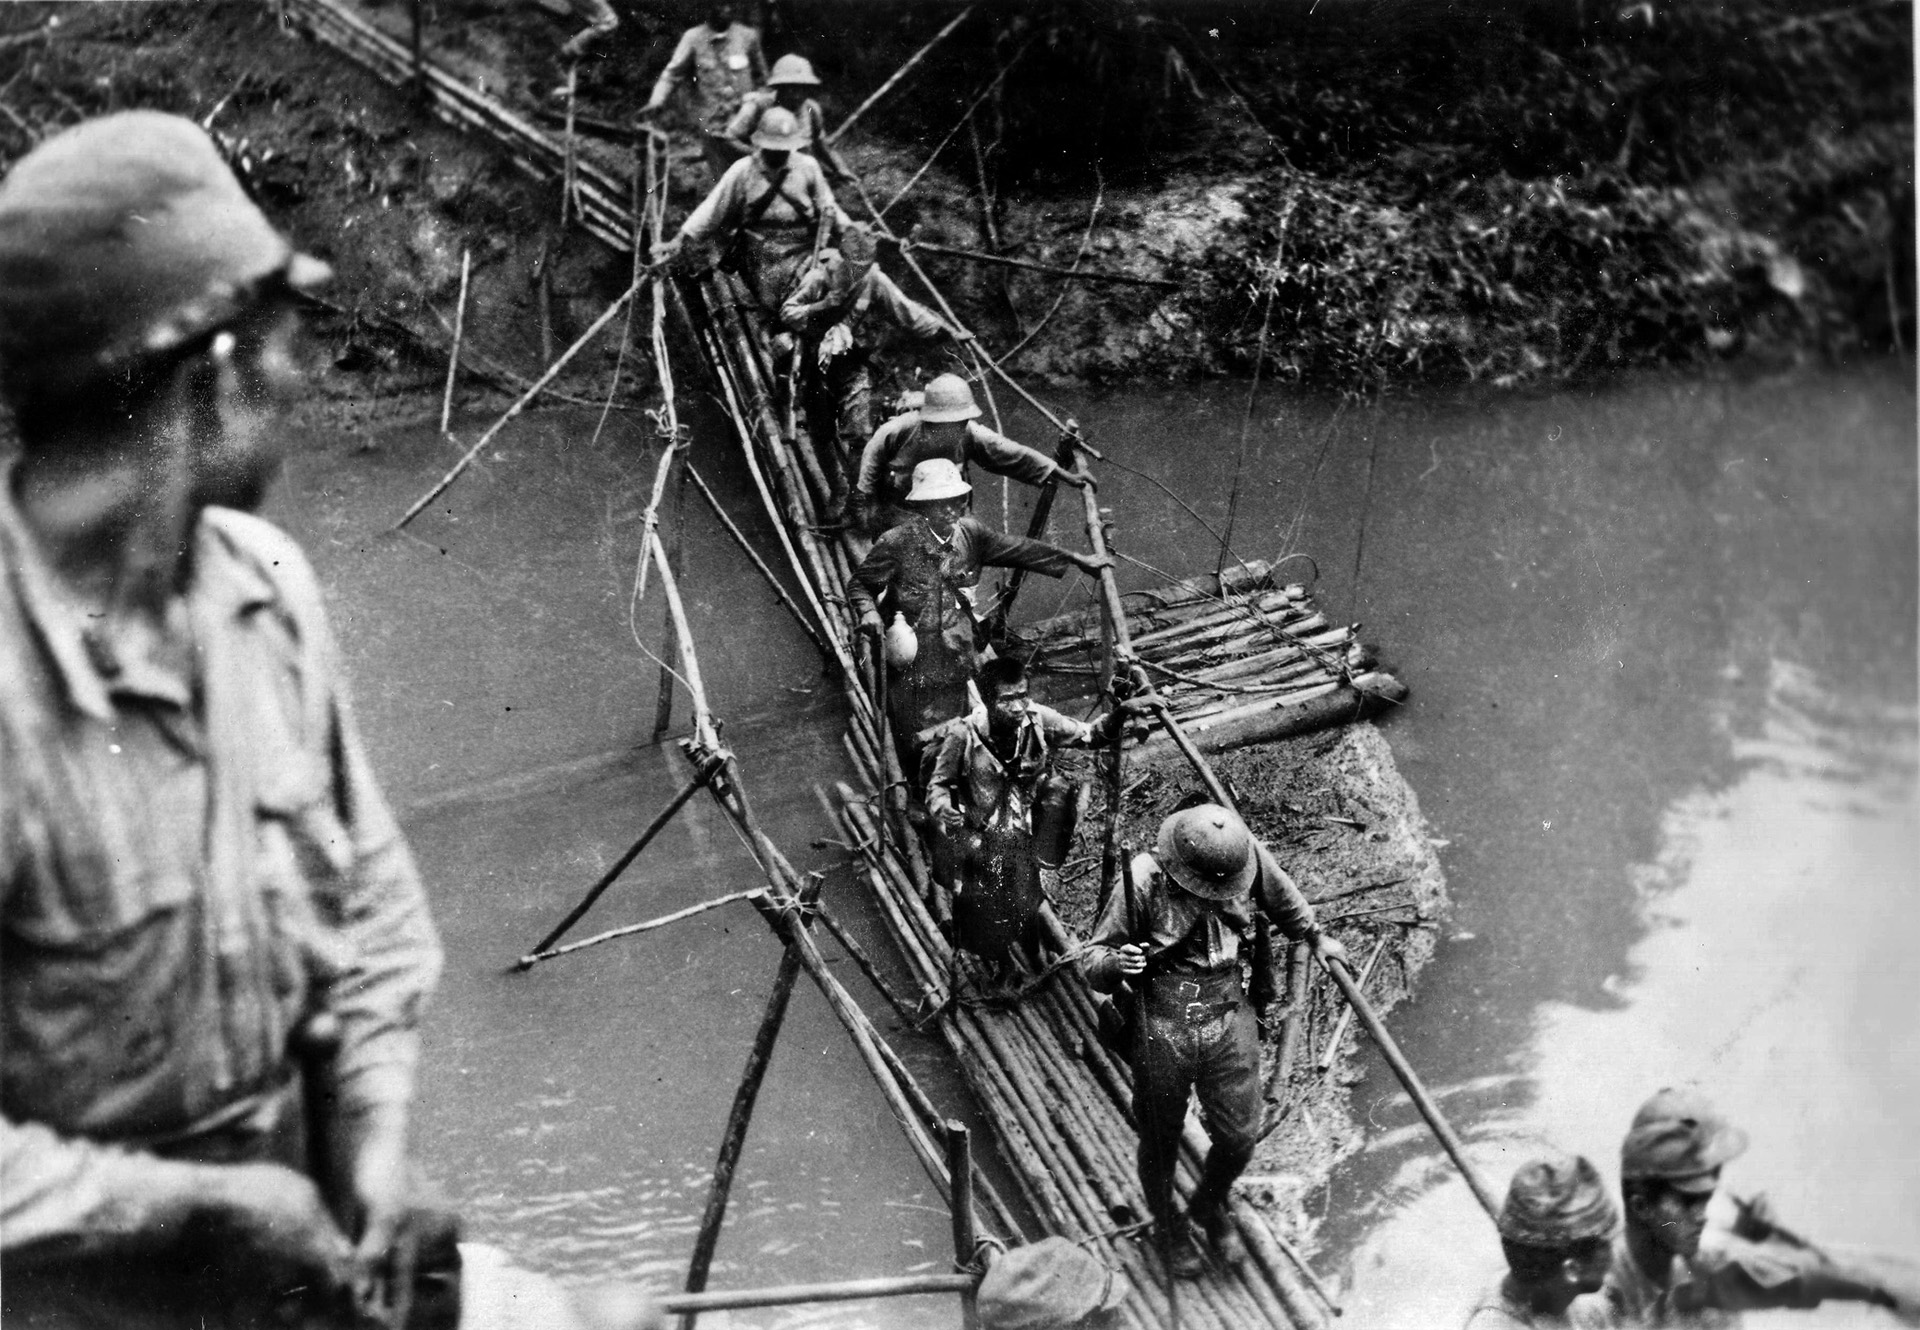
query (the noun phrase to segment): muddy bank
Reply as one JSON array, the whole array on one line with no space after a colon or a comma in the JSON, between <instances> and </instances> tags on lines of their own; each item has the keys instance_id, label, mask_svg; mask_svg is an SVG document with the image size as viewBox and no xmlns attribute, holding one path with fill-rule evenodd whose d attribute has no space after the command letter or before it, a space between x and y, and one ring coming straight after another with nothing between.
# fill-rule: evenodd
<instances>
[{"instance_id":1,"label":"muddy bank","mask_svg":"<svg viewBox=\"0 0 1920 1330\"><path fill-rule=\"evenodd\" d=\"M906 238L1165 282L1165 286L1078 281L921 252L919 258L989 345L1034 379L1115 382L1247 373L1264 346L1264 372L1283 381L1353 392L1465 381L1511 386L1576 378L1625 365L1752 356L1771 361L1909 341L1912 315L1911 37L1890 9L1808 21L1772 0L1718 10L1555 26L1522 7L1489 5L1482 26L1446 24L1408 4L1359 20L1278 15L1241 6L1085 12L1063 3L973 17L839 145ZM281 32L265 5L10 5L8 32L30 36L2 51L15 119L0 126L0 157L13 158L44 131L114 106L155 105L208 120L268 208L343 273L329 345L341 367L374 376L354 395L376 399L445 355L464 251L473 255L470 366L508 388L569 342L624 284L628 260L562 226L558 188L526 177L497 149L451 132L325 48ZM451 0L433 8L427 45L446 68L558 135L568 20L534 4ZM829 120L835 122L949 16L942 7L821 4L771 6L767 49L805 51L822 71ZM684 5L626 4L618 35L574 71L580 154L626 179L632 163L624 131L688 15ZM612 337L582 358L567 387L581 396L606 391L619 350ZM676 160L676 216L697 200L703 172L686 144ZM980 104L972 132L947 133L993 70L1007 75ZM382 3L363 12L396 36L406 32L405 7ZM1689 72L1705 61L1726 66L1707 89ZM883 259L912 288L898 254Z\"/></svg>"}]
</instances>

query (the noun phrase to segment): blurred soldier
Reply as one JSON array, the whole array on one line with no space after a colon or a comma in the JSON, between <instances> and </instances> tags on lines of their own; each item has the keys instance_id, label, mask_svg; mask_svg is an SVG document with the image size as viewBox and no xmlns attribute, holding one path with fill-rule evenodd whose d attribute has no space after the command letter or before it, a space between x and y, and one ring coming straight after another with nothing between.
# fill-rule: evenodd
<instances>
[{"instance_id":1,"label":"blurred soldier","mask_svg":"<svg viewBox=\"0 0 1920 1330\"><path fill-rule=\"evenodd\" d=\"M319 585L287 535L253 515L279 465L278 411L297 383L295 296L327 278L326 264L296 252L247 199L203 130L178 117L130 111L46 139L0 182L0 391L14 415L21 453L0 487L0 1245L0 1316L7 1324L157 1326L343 1325L396 1319L423 1283L459 1276L418 1256L451 1245L452 1217L418 1206L407 1157L420 1014L439 976L441 954L411 857L374 779L350 713Z\"/></svg>"},{"instance_id":2,"label":"blurred soldier","mask_svg":"<svg viewBox=\"0 0 1920 1330\"><path fill-rule=\"evenodd\" d=\"M1538 1330L1569 1325L1568 1308L1579 1295L1599 1291L1609 1264L1612 1239L1620 1229L1619 1213L1595 1167L1583 1156L1554 1155L1524 1163L1514 1176L1497 1226L1509 1272L1482 1296L1465 1321L1465 1330Z\"/></svg>"},{"instance_id":3,"label":"blurred soldier","mask_svg":"<svg viewBox=\"0 0 1920 1330\"><path fill-rule=\"evenodd\" d=\"M1861 1264L1839 1261L1777 1228L1764 1204L1746 1208L1732 1231L1706 1228L1706 1211L1719 1183L1722 1167L1746 1151L1748 1134L1727 1122L1698 1092L1666 1088L1640 1107L1622 1147L1621 1173L1626 1226L1615 1241L1603 1289L1575 1304L1574 1317L1580 1325L1623 1327L1680 1325L1706 1327L1737 1327L1741 1311L1783 1307L1810 1308L1827 1299L1858 1300L1896 1309L1911 1319L1920 1306L1904 1302Z\"/></svg>"},{"instance_id":4,"label":"blurred soldier","mask_svg":"<svg viewBox=\"0 0 1920 1330\"><path fill-rule=\"evenodd\" d=\"M649 118L665 107L677 87L689 88L691 119L708 162L717 176L723 174L736 157L726 137L727 126L745 96L765 80L768 73L758 29L734 21L735 7L731 0L708 0L705 20L684 32L639 115Z\"/></svg>"},{"instance_id":5,"label":"blurred soldier","mask_svg":"<svg viewBox=\"0 0 1920 1330\"><path fill-rule=\"evenodd\" d=\"M753 300L770 318L777 313L811 260L822 251L833 236L851 227L814 159L798 150L803 144L792 114L775 107L763 116L753 138L756 153L733 163L672 239L655 249L656 262L678 263L689 245L717 249L719 265L742 278Z\"/></svg>"},{"instance_id":6,"label":"blurred soldier","mask_svg":"<svg viewBox=\"0 0 1920 1330\"><path fill-rule=\"evenodd\" d=\"M1242 947L1251 948L1256 903L1289 939L1308 939L1320 957L1346 960L1343 946L1319 930L1312 907L1268 850L1230 809L1202 803L1164 819L1153 852L1139 855L1100 909L1082 966L1090 986L1106 994L1130 980L1138 1004L1132 1060L1140 1181L1160 1239L1178 1277L1195 1277L1204 1267L1187 1218L1197 1223L1216 1258L1229 1265L1245 1259L1245 1247L1229 1215L1230 1190L1253 1156L1265 1115L1255 1011L1245 997L1241 968ZM1175 1213L1173 1182L1189 1095L1196 1091L1211 1143L1186 1219Z\"/></svg>"},{"instance_id":7,"label":"blurred soldier","mask_svg":"<svg viewBox=\"0 0 1920 1330\"><path fill-rule=\"evenodd\" d=\"M1083 472L1064 470L1043 454L977 423L981 412L966 381L956 374L942 374L927 384L922 405L884 422L874 433L863 453L854 498L855 510L864 531L876 537L909 516L903 504L909 480L920 463L934 457L952 462L966 479L970 462L1037 487L1054 479L1079 487L1091 482Z\"/></svg>"},{"instance_id":8,"label":"blurred soldier","mask_svg":"<svg viewBox=\"0 0 1920 1330\"><path fill-rule=\"evenodd\" d=\"M831 524L841 521L852 476L859 466L858 454L873 433L870 366L874 349L888 324L921 343L949 341L957 345L972 339L972 334L952 327L926 306L906 296L877 265L872 231L862 224L844 230L838 246L823 249L819 263L810 266L780 309L781 323L798 338L802 398L807 410L809 429L832 486L826 517Z\"/></svg>"},{"instance_id":9,"label":"blurred soldier","mask_svg":"<svg viewBox=\"0 0 1920 1330\"><path fill-rule=\"evenodd\" d=\"M809 91L821 85L806 57L789 53L775 60L764 87L747 93L723 132L738 157L752 151L751 139L762 114L776 105L794 115L805 140L805 148L821 165L830 182L838 188L854 178L835 153L829 141L822 110Z\"/></svg>"},{"instance_id":10,"label":"blurred soldier","mask_svg":"<svg viewBox=\"0 0 1920 1330\"><path fill-rule=\"evenodd\" d=\"M907 498L912 518L877 540L855 573L847 593L851 610L862 631L878 642L893 615L903 619L915 648L907 660L885 665L886 698L903 772L916 789L924 788L942 727L968 711L967 689L981 665L973 598L983 566L1021 567L1055 578L1074 566L1091 576L1110 564L1110 556L1082 555L1041 542L997 533L966 515L972 490L951 461L933 458L917 466Z\"/></svg>"}]
</instances>

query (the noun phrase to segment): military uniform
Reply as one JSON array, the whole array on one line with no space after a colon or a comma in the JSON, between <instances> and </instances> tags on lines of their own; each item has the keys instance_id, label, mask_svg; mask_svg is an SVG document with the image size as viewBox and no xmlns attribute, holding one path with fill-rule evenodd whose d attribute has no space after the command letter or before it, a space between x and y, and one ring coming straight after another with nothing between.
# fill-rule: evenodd
<instances>
[{"instance_id":1,"label":"military uniform","mask_svg":"<svg viewBox=\"0 0 1920 1330\"><path fill-rule=\"evenodd\" d=\"M1265 846L1250 837L1236 816L1211 804L1167 818L1154 853L1136 856L1132 866L1133 891L1115 890L1104 904L1089 940L1083 971L1093 989L1111 993L1123 978L1118 950L1131 943L1146 952L1146 971L1132 981L1140 1008L1132 1057L1139 1172L1148 1205L1158 1220L1171 1221L1173 1177L1190 1093L1197 1093L1211 1144L1191 1206L1194 1215L1216 1221L1223 1214L1232 1184L1250 1161L1264 1118L1256 1015L1245 998L1241 974L1242 942L1252 934L1254 899L1289 939L1317 935L1314 910ZM1183 867L1184 882L1168 872L1193 824L1205 829L1217 818L1223 835L1236 827L1248 846L1247 865L1232 877L1207 877Z\"/></svg>"},{"instance_id":2,"label":"military uniform","mask_svg":"<svg viewBox=\"0 0 1920 1330\"><path fill-rule=\"evenodd\" d=\"M758 28L735 22L721 31L704 22L684 31L653 89L645 109L654 111L665 105L677 87L689 87L691 102L689 117L699 135L703 153L717 175L724 172L735 157L727 136L727 126L744 97L766 80L767 68Z\"/></svg>"},{"instance_id":3,"label":"military uniform","mask_svg":"<svg viewBox=\"0 0 1920 1330\"><path fill-rule=\"evenodd\" d=\"M1049 457L973 421L966 421L957 441L949 431L929 432L922 423L921 411L908 411L885 422L874 432L863 453L856 490L863 506L872 514L868 530L880 532L906 521L911 511L903 505L912 473L919 463L936 457L955 462L965 478L972 464L1035 486L1043 485L1060 471Z\"/></svg>"},{"instance_id":4,"label":"military uniform","mask_svg":"<svg viewBox=\"0 0 1920 1330\"><path fill-rule=\"evenodd\" d=\"M838 205L817 162L803 152L791 152L778 170L770 170L759 154L734 161L711 192L681 226L677 243L701 245L714 241L728 246L720 257L723 264L741 275L757 305L770 313L780 309L810 259L834 231L852 224Z\"/></svg>"}]
</instances>

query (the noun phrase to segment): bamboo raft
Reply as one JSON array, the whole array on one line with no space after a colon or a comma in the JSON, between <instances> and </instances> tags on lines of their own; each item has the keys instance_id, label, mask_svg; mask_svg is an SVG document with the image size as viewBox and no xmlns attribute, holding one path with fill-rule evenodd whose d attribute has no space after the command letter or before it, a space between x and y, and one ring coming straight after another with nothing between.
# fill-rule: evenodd
<instances>
[{"instance_id":1,"label":"bamboo raft","mask_svg":"<svg viewBox=\"0 0 1920 1330\"><path fill-rule=\"evenodd\" d=\"M802 879L754 823L734 758L720 746L673 579L675 562L652 523L680 446L663 447L647 529L695 713L695 734L683 743L697 774L623 860L622 867L691 794L704 785L744 836L769 885L719 900L750 899L786 947L774 994L729 1126L688 1288L700 1290L758 1081L796 975L804 970L825 992L954 1216L957 1267L970 1268L976 1233L1018 1243L1038 1235L1019 1209L997 1193L967 1153L965 1132L921 1090L867 1016L825 968L809 924L819 920L905 1019L934 1022L989 1120L1027 1212L1042 1230L1084 1242L1128 1278L1123 1325L1325 1327L1330 1305L1311 1271L1260 1210L1236 1195L1231 1212L1252 1259L1193 1282L1171 1280L1140 1228L1147 1211L1136 1179L1129 1070L1099 1043L1092 995L1070 962L1080 942L1049 906L1040 923L1059 960L1029 981L1018 1002L995 1004L970 997L962 964L935 922L928 856L906 817L898 762L846 609L853 551L819 527L829 488L755 325L723 277L673 281L674 304L715 382L759 500L771 517L796 593L782 597L844 687L849 722L844 741L856 778L819 795L856 850L856 876L866 883L913 981L913 993L897 994L820 903L818 879ZM1082 696L1097 694L1118 667L1158 693L1162 733L1127 756L1138 764L1178 750L1221 803L1234 803L1203 754L1347 722L1402 699L1405 686L1375 667L1352 627L1331 623L1301 587L1277 584L1265 565L1243 565L1212 577L1122 596L1107 570L1097 611L1025 626L1022 645L1055 680L1083 679ZM664 149L652 137L637 156L629 210L618 182L489 97L435 68L335 0L284 0L288 14L390 83L413 84L440 117L505 145L528 174L561 181L581 225L616 249L638 251L646 216L657 240L664 207ZM1455 1139L1342 964L1325 967L1449 1151L1466 1166ZM974 347L983 380L992 372L1065 431L1061 457L1101 456ZM1191 1117L1186 1125L1175 1191L1184 1199L1195 1187L1206 1138ZM1095 554L1107 552L1112 518L1083 490L1087 539ZM560 953L546 950L613 878L611 873L522 965ZM656 363L665 379L664 305L656 283L653 328ZM771 583L779 584L701 483L702 494ZM903 258L951 318L953 314L905 248ZM1034 535L1044 534L1050 492L1037 508ZM636 252L635 281L620 302L634 299L644 282ZM1491 1211L1492 1197L1469 1168L1475 1192ZM1296 997L1307 966L1295 955ZM1107 829L1111 856L1120 799Z\"/></svg>"}]
</instances>

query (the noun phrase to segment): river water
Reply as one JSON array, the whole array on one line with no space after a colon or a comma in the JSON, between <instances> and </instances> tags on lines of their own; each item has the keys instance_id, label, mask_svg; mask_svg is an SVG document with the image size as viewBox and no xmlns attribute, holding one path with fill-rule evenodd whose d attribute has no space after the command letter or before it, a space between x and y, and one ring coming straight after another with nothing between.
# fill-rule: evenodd
<instances>
[{"instance_id":1,"label":"river water","mask_svg":"<svg viewBox=\"0 0 1920 1330\"><path fill-rule=\"evenodd\" d=\"M1334 617L1361 621L1414 691L1384 730L1443 848L1455 909L1437 959L1393 1026L1497 1187L1540 1141L1586 1152L1607 1172L1637 1102L1665 1083L1697 1082L1755 1137L1728 1185L1771 1194L1789 1223L1830 1241L1920 1252L1920 998L1917 804L1915 404L1910 364L1736 378L1643 377L1591 392L1345 407L1265 389L1252 412L1232 544L1243 557L1284 556ZM651 467L644 419L620 419L593 445L594 412L560 409L515 423L476 470L403 536L375 535L454 455L426 423L309 432L278 504L329 582L374 756L422 860L450 951L421 1090L421 1152L483 1236L558 1274L675 1279L686 1259L721 1127L778 955L764 926L741 904L512 975L504 971L626 846L688 773L674 748L650 746L661 623L657 591L631 610L632 556ZM760 1102L712 1281L718 1287L946 1268L946 1216L824 1004L803 980ZM713 700L772 833L802 865L828 871L827 901L873 937L812 788L842 776L837 708L808 645L694 498L687 511L686 590ZM1447 1326L1500 1263L1491 1233L1382 1065L1355 1092L1377 1134L1319 1198L1322 1256L1357 1326ZM1102 473L1132 585L1212 567L1242 438L1246 385L1062 397L1116 464ZM575 932L578 937L758 884L725 822L696 799ZM957 1324L950 1301L736 1315L737 1326ZM695 414L695 461L764 549L774 548L713 418ZM897 1033L943 1102L955 1089L936 1047ZM1036 616L1083 601L1083 585L1037 582L1024 608Z\"/></svg>"}]
</instances>

